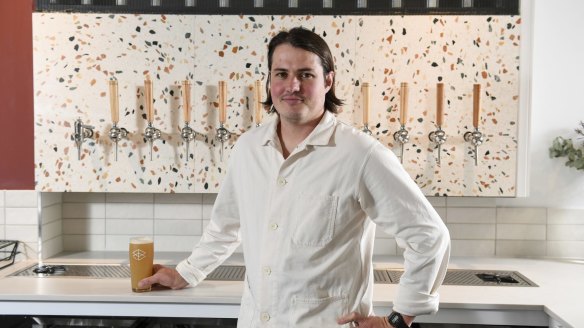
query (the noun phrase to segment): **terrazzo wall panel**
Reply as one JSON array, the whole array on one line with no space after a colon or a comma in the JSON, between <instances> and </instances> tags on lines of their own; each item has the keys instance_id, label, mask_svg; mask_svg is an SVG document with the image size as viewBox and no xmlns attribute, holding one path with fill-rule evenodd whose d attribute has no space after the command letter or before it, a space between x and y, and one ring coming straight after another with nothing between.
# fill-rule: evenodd
<instances>
[{"instance_id":1,"label":"terrazzo wall panel","mask_svg":"<svg viewBox=\"0 0 584 328\"><path fill-rule=\"evenodd\" d=\"M517 121L519 105L519 64L520 18L508 16L237 16L126 15L34 13L35 109L35 156L36 190L45 191L149 192L218 192L229 156L229 151L241 133L253 128L253 84L256 79L265 82L267 70L266 46L270 38L281 29L301 25L322 34L331 47L337 66L337 94L347 102L338 115L341 120L362 128L361 84L368 81L371 86L371 126L374 137L399 154L399 146L393 139L393 133L399 129L399 84L404 81L410 84L409 112L406 126L412 139L405 145L404 166L427 195L476 196L514 196L516 189ZM120 142L117 162L108 135L111 124L107 81L113 77L119 82L120 125L130 131L128 139ZM472 128L472 87L475 82L482 85L481 131L486 135L486 143L479 148L478 165L474 165L471 148L462 135ZM445 82L445 116L443 128L449 136L442 148L441 165L436 164L436 151L428 138L428 132L435 130L436 82ZM144 107L144 77L150 74L154 87L155 126L162 131L162 139L154 142L152 162L143 134L147 124ZM186 79L192 80L193 117L190 126L199 133L190 146L190 157L185 159L185 146L179 134L183 124L181 82ZM235 134L224 146L224 159L219 157L221 144L214 140L218 121L217 86L219 80L227 80L227 128ZM80 161L72 137L74 121L78 118L95 127L95 137L82 145ZM263 121L275 118L266 115Z\"/></svg>"}]
</instances>

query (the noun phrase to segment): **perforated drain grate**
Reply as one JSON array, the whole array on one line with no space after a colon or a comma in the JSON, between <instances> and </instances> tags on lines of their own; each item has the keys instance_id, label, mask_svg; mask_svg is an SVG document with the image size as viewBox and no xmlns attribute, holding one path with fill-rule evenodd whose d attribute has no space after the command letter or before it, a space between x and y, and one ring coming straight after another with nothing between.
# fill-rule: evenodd
<instances>
[{"instance_id":1,"label":"perforated drain grate","mask_svg":"<svg viewBox=\"0 0 584 328\"><path fill-rule=\"evenodd\" d=\"M514 271L482 270L456 270L452 269L447 271L443 284L444 285L467 286L497 286L520 287L538 287L536 284L518 272ZM402 270L374 270L375 283L380 284L398 284L403 272Z\"/></svg>"},{"instance_id":2,"label":"perforated drain grate","mask_svg":"<svg viewBox=\"0 0 584 328\"><path fill-rule=\"evenodd\" d=\"M70 264L64 265L54 264L42 266L40 271L38 265L34 265L10 275L10 276L27 277L77 277L100 278L130 278L130 267L126 265L82 265ZM245 276L245 266L219 266L205 279L217 281L243 281Z\"/></svg>"},{"instance_id":3,"label":"perforated drain grate","mask_svg":"<svg viewBox=\"0 0 584 328\"><path fill-rule=\"evenodd\" d=\"M245 266L220 266L217 268L207 276L206 280L221 281L243 281L245 277Z\"/></svg>"},{"instance_id":4,"label":"perforated drain grate","mask_svg":"<svg viewBox=\"0 0 584 328\"><path fill-rule=\"evenodd\" d=\"M470 286L502 286L525 287L537 287L537 285L521 274L515 271L471 270L448 270L443 285ZM27 268L18 272L12 274L9 276L30 277L77 277L100 278L130 278L130 271L128 265L50 265L47 273L35 273L36 265ZM217 281L243 281L245 277L245 266L222 265L209 274L206 280ZM374 282L377 284L398 284L404 271L397 269L376 269L374 272Z\"/></svg>"},{"instance_id":5,"label":"perforated drain grate","mask_svg":"<svg viewBox=\"0 0 584 328\"><path fill-rule=\"evenodd\" d=\"M66 265L47 265L40 267L42 270L36 270L38 266L34 265L18 272L11 274L11 276L30 277L77 277L100 278L130 278L130 271L129 266L125 265L74 265L68 264Z\"/></svg>"}]
</instances>

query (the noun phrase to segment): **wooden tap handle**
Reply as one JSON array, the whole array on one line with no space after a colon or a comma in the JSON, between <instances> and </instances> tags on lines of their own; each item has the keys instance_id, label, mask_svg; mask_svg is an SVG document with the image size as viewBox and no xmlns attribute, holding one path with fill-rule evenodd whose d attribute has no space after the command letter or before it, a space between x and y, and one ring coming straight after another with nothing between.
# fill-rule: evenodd
<instances>
[{"instance_id":1,"label":"wooden tap handle","mask_svg":"<svg viewBox=\"0 0 584 328\"><path fill-rule=\"evenodd\" d=\"M184 121L188 124L191 120L191 82L188 80L184 80L183 82L182 80L183 102L183 113Z\"/></svg>"},{"instance_id":2,"label":"wooden tap handle","mask_svg":"<svg viewBox=\"0 0 584 328\"><path fill-rule=\"evenodd\" d=\"M226 86L227 86L225 81L219 81L219 122L223 124L225 123L226 119L226 99L227 95Z\"/></svg>"},{"instance_id":3,"label":"wooden tap handle","mask_svg":"<svg viewBox=\"0 0 584 328\"><path fill-rule=\"evenodd\" d=\"M439 128L443 125L443 115L444 95L444 84L442 83L437 83L437 95L436 93L437 98L437 102L436 123Z\"/></svg>"},{"instance_id":4,"label":"wooden tap handle","mask_svg":"<svg viewBox=\"0 0 584 328\"><path fill-rule=\"evenodd\" d=\"M480 106L481 89L481 85L479 84L474 84L473 87L473 125L475 129L478 129L479 124Z\"/></svg>"},{"instance_id":5,"label":"wooden tap handle","mask_svg":"<svg viewBox=\"0 0 584 328\"><path fill-rule=\"evenodd\" d=\"M369 83L365 82L362 85L363 106L363 124L368 126L369 122L370 104L370 87Z\"/></svg>"},{"instance_id":6,"label":"wooden tap handle","mask_svg":"<svg viewBox=\"0 0 584 328\"><path fill-rule=\"evenodd\" d=\"M108 81L110 97L110 101L111 117L113 124L116 125L119 121L119 105L118 86L118 82L116 79L112 79Z\"/></svg>"},{"instance_id":7,"label":"wooden tap handle","mask_svg":"<svg viewBox=\"0 0 584 328\"><path fill-rule=\"evenodd\" d=\"M144 89L145 101L147 120L150 123L152 123L154 119L153 96L152 94L153 90L152 81L150 80L150 76L146 76L146 80L144 82Z\"/></svg>"},{"instance_id":8,"label":"wooden tap handle","mask_svg":"<svg viewBox=\"0 0 584 328\"><path fill-rule=\"evenodd\" d=\"M400 123L401 125L405 125L407 120L408 109L409 87L407 82L402 82L400 86Z\"/></svg>"}]
</instances>

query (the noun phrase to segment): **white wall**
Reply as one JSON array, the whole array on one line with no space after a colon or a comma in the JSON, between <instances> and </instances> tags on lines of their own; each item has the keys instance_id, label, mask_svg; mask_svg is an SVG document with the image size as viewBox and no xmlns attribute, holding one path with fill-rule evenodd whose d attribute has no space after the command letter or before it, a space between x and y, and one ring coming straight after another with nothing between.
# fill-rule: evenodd
<instances>
[{"instance_id":1,"label":"white wall","mask_svg":"<svg viewBox=\"0 0 584 328\"><path fill-rule=\"evenodd\" d=\"M575 136L574 130L584 118L584 66L581 61L584 56L584 44L582 40L584 32L584 3L580 0L559 0L553 1L539 0L532 2L534 6L533 29L533 53L532 90L529 145L530 150L528 157L530 167L529 184L529 196L525 198L509 199L499 199L496 205L507 206L530 206L558 208L584 209L584 171L564 167L565 159L549 159L548 150L555 136Z\"/></svg>"}]
</instances>

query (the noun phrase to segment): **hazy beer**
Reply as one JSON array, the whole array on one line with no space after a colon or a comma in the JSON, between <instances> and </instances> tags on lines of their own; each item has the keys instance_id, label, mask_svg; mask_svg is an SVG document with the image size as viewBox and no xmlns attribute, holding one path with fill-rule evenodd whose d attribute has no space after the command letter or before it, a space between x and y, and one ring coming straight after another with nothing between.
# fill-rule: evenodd
<instances>
[{"instance_id":1,"label":"hazy beer","mask_svg":"<svg viewBox=\"0 0 584 328\"><path fill-rule=\"evenodd\" d=\"M132 292L145 292L150 291L150 287L142 289L138 288L138 282L143 279L152 275L153 260L154 248L152 239L147 237L134 237L130 239L129 249L129 253L131 277Z\"/></svg>"}]
</instances>

